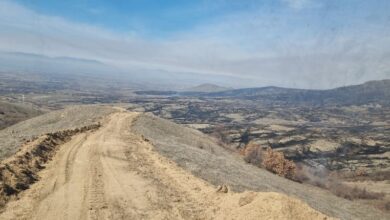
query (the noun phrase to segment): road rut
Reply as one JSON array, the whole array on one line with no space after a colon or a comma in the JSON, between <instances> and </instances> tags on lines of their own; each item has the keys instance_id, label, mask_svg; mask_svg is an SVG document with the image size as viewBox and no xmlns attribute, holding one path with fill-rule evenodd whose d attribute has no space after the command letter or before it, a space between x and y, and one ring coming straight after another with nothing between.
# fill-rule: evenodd
<instances>
[{"instance_id":1,"label":"road rut","mask_svg":"<svg viewBox=\"0 0 390 220\"><path fill-rule=\"evenodd\" d=\"M217 193L215 187L183 170L174 163L155 152L151 143L141 136L131 131L131 124L138 114L122 111L110 115L102 121L102 127L95 131L90 131L76 135L68 142L63 145L53 159L40 174L40 180L24 192L20 194L19 199L8 203L0 219L151 219L233 219L239 217L280 219L288 217L292 219L322 219L326 217L298 200L276 193L263 193L247 192L238 194L234 193ZM273 208L276 203L281 209Z\"/></svg>"}]
</instances>

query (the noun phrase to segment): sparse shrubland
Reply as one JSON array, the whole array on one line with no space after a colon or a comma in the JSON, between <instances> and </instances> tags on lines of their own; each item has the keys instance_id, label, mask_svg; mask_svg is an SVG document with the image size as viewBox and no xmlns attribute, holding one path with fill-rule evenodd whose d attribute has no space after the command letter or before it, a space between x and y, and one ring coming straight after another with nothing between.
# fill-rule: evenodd
<instances>
[{"instance_id":1,"label":"sparse shrubland","mask_svg":"<svg viewBox=\"0 0 390 220\"><path fill-rule=\"evenodd\" d=\"M243 155L245 161L267 170L278 175L297 182L306 183L326 189L340 197L351 200L359 199L374 200L379 200L384 198L384 193L370 192L363 188L353 187L345 184L338 180L334 175L330 175L330 172L324 167L320 167L317 169L305 166L302 164L297 164L292 161L285 158L283 152L275 151L270 148L263 149L260 145L253 142L249 142L244 149L241 149L240 154ZM359 175L364 176L365 175L358 173Z\"/></svg>"},{"instance_id":2,"label":"sparse shrubland","mask_svg":"<svg viewBox=\"0 0 390 220\"><path fill-rule=\"evenodd\" d=\"M353 172L339 172L332 174L335 176L339 178L347 179L350 181L363 181L367 180L376 181L385 181L390 180L390 171L380 171L367 173L367 172L361 170L357 170Z\"/></svg>"},{"instance_id":3,"label":"sparse shrubland","mask_svg":"<svg viewBox=\"0 0 390 220\"><path fill-rule=\"evenodd\" d=\"M374 200L381 199L384 197L384 193L382 193L370 192L363 188L363 189L356 187L352 187L344 184L336 180L328 180L328 181L325 185L325 187L331 191L334 194L340 197L345 198L350 200L361 199Z\"/></svg>"}]
</instances>

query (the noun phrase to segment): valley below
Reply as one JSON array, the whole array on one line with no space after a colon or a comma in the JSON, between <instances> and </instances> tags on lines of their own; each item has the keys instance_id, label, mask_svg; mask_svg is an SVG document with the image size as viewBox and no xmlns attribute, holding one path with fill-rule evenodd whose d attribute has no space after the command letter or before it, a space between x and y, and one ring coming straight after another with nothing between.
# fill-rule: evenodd
<instances>
[{"instance_id":1,"label":"valley below","mask_svg":"<svg viewBox=\"0 0 390 220\"><path fill-rule=\"evenodd\" d=\"M388 80L320 92L272 87L237 90L219 87L213 91L212 85L200 86L195 88L207 88L209 92L190 91L149 91L113 82L89 81L87 86L72 78L48 78L44 80L41 76L25 79L17 74L0 74L4 82L0 90L4 127L0 132L0 157L5 168L3 175L11 178L3 181L5 199L2 214L5 219L28 219L32 216L37 219L46 219L55 214L64 218L88 219L227 219L234 216L273 216L277 219L337 218L344 219L387 219L390 208L390 117ZM45 135L56 136L59 131L71 132L71 136L46 141L54 150L39 161L39 165L29 167L28 172L19 167L8 169L6 163L19 156ZM292 162L296 170L292 178L265 168L262 158L267 149L282 153L284 159ZM286 213L285 208L274 210L270 206L291 207ZM82 127L99 126L95 129L83 131ZM366 91L362 96L358 91Z\"/></svg>"}]
</instances>

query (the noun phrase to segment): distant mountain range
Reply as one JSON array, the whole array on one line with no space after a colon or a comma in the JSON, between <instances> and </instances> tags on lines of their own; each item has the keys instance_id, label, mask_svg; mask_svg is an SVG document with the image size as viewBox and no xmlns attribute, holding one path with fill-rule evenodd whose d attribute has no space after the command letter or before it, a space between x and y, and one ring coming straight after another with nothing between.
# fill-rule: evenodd
<instances>
[{"instance_id":1,"label":"distant mountain range","mask_svg":"<svg viewBox=\"0 0 390 220\"><path fill-rule=\"evenodd\" d=\"M114 81L127 84L127 88L148 90L153 89L161 91L172 90L178 91L184 88L189 88L195 85L207 82L209 83L220 84L220 82L234 82L235 84L244 83L239 77L205 74L196 72L180 71L169 71L162 68L136 65L129 65L125 67L113 64L108 61L101 61L93 59L86 59L81 57L61 56L50 56L38 54L21 52L9 52L0 50L0 72L12 72L31 73L44 74L54 76L64 76L68 77L79 78L82 83L87 78L105 78L104 82L110 82ZM213 86L205 86L206 92L213 92L224 91L220 89L213 90Z\"/></svg>"},{"instance_id":2,"label":"distant mountain range","mask_svg":"<svg viewBox=\"0 0 390 220\"><path fill-rule=\"evenodd\" d=\"M381 80L377 81L370 81L363 84L349 86L326 90L317 90L295 89L275 87L250 88L225 91L213 93L208 93L207 96L216 97L220 97L241 98L255 100L261 100L279 101L295 103L329 104L367 104L371 103L386 104L390 104L390 80Z\"/></svg>"},{"instance_id":3,"label":"distant mountain range","mask_svg":"<svg viewBox=\"0 0 390 220\"><path fill-rule=\"evenodd\" d=\"M363 84L341 87L333 89L323 90L294 89L290 88L274 87L273 86L256 88L233 89L215 92L201 92L198 90L179 92L173 91L166 91L162 92L156 91L145 91L137 92L137 94L144 95L163 95L168 96L173 95L188 96L217 97L227 98L242 99L275 103L277 102L291 104L297 104L301 103L318 105L329 104L343 104L350 105L354 104L358 105L363 104L379 104L390 105L390 79L385 80L370 81ZM201 88L204 86L198 86L197 88Z\"/></svg>"}]
</instances>

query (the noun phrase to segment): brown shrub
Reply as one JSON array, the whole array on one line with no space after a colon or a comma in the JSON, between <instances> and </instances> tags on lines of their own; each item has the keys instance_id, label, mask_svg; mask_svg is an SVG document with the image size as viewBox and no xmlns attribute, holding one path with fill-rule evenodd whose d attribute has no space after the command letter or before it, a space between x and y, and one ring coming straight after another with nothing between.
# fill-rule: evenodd
<instances>
[{"instance_id":1,"label":"brown shrub","mask_svg":"<svg viewBox=\"0 0 390 220\"><path fill-rule=\"evenodd\" d=\"M291 179L295 179L296 173L296 166L294 162L289 160L285 158L283 153L281 152L274 151L270 148L267 148L262 158L262 166L268 170L281 176Z\"/></svg>"},{"instance_id":2,"label":"brown shrub","mask_svg":"<svg viewBox=\"0 0 390 220\"><path fill-rule=\"evenodd\" d=\"M285 158L283 152L274 151L270 148L263 150L261 146L253 142L249 142L244 149L239 152L244 158L245 161L266 169L278 175L298 182L311 184L328 190L337 196L351 200L359 199L374 200L379 200L384 198L384 193L370 192L363 188L352 187L337 180L340 174L336 173L331 173L324 167L315 167L317 168L308 167L302 164L298 163L297 164L292 161ZM374 174L380 179L386 179L389 173L385 172ZM357 177L367 177L366 173L360 170L353 174ZM381 209L386 210L390 210L390 202L385 202L381 205Z\"/></svg>"},{"instance_id":3,"label":"brown shrub","mask_svg":"<svg viewBox=\"0 0 390 220\"><path fill-rule=\"evenodd\" d=\"M243 148L240 152L243 156L245 161L248 163L254 164L255 165L260 166L262 165L263 155L263 150L260 145L255 143L256 142L249 142L244 149Z\"/></svg>"},{"instance_id":4,"label":"brown shrub","mask_svg":"<svg viewBox=\"0 0 390 220\"><path fill-rule=\"evenodd\" d=\"M245 161L247 162L266 169L280 176L288 178L296 181L300 181L304 179L304 175L302 171L300 176L299 180L296 178L297 172L297 168L294 162L289 160L285 158L283 152L274 151L269 147L265 150L258 144L252 141L251 140L240 152L240 154L243 155Z\"/></svg>"}]
</instances>

